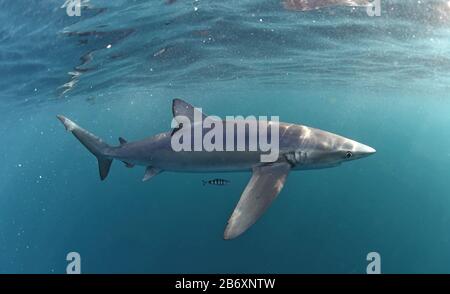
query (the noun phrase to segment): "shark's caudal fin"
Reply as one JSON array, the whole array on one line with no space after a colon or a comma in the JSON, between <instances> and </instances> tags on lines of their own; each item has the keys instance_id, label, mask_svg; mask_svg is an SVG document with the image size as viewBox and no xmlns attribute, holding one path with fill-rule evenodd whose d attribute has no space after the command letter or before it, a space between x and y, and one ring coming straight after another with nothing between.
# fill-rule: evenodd
<instances>
[{"instance_id":1,"label":"shark's caudal fin","mask_svg":"<svg viewBox=\"0 0 450 294\"><path fill-rule=\"evenodd\" d=\"M110 146L101 139L87 131L83 129L69 119L61 115L58 115L57 118L62 122L66 129L66 130L71 132L91 153L96 156L98 161L99 167L99 172L101 180L104 180L107 176L109 172L112 161L112 159L108 158L106 154Z\"/></svg>"}]
</instances>

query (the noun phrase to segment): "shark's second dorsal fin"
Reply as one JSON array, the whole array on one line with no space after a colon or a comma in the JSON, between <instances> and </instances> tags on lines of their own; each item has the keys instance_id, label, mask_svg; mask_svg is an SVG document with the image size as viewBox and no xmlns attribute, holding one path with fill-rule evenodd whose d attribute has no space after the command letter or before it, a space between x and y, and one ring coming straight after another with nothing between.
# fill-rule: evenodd
<instances>
[{"instance_id":1,"label":"shark's second dorsal fin","mask_svg":"<svg viewBox=\"0 0 450 294\"><path fill-rule=\"evenodd\" d=\"M125 138L119 137L119 142L121 146L127 143L127 140L123 139Z\"/></svg>"},{"instance_id":2,"label":"shark's second dorsal fin","mask_svg":"<svg viewBox=\"0 0 450 294\"><path fill-rule=\"evenodd\" d=\"M203 120L205 119L207 115L206 115L199 110L199 109L194 107L190 104L180 99L174 99L172 105L172 109L173 117L175 118L178 116L184 116L188 118L191 122L194 122L194 118L195 116L202 117L202 121Z\"/></svg>"},{"instance_id":3,"label":"shark's second dorsal fin","mask_svg":"<svg viewBox=\"0 0 450 294\"><path fill-rule=\"evenodd\" d=\"M122 161L125 165L127 168L133 168L135 165L131 163L124 161Z\"/></svg>"}]
</instances>

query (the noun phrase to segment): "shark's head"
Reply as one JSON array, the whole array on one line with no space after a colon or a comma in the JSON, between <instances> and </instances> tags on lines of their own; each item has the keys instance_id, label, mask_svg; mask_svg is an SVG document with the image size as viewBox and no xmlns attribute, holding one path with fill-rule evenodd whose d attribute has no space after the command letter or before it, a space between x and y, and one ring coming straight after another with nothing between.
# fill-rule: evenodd
<instances>
[{"instance_id":1,"label":"shark's head","mask_svg":"<svg viewBox=\"0 0 450 294\"><path fill-rule=\"evenodd\" d=\"M356 159L360 159L376 153L375 149L369 146L336 134L313 128L303 127L303 129L300 141L301 146L307 146L307 148L302 148L304 151L299 154L294 154L293 159L298 159L300 165L305 165L309 168L323 168L337 166L344 162L352 161Z\"/></svg>"}]
</instances>

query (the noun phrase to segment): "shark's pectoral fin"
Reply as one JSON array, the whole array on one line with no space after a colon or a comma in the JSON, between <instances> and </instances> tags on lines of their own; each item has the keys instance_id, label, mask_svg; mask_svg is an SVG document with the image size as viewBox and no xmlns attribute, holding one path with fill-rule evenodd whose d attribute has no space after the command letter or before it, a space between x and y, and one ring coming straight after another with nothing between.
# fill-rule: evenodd
<instances>
[{"instance_id":1,"label":"shark's pectoral fin","mask_svg":"<svg viewBox=\"0 0 450 294\"><path fill-rule=\"evenodd\" d=\"M150 166L146 168L145 174L142 180L143 181L147 181L158 174L162 172L162 169L160 169L153 167Z\"/></svg>"},{"instance_id":2,"label":"shark's pectoral fin","mask_svg":"<svg viewBox=\"0 0 450 294\"><path fill-rule=\"evenodd\" d=\"M283 187L286 179L291 167L288 163L277 163L275 164L253 168L253 174L229 220L224 233L224 239L232 239L237 237L243 233L257 221L267 209Z\"/></svg>"}]
</instances>

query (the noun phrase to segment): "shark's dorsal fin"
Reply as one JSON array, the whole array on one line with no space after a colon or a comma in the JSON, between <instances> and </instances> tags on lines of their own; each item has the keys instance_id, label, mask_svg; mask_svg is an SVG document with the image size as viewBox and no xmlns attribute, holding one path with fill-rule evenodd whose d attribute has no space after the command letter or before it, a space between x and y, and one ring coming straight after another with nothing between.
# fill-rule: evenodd
<instances>
[{"instance_id":1,"label":"shark's dorsal fin","mask_svg":"<svg viewBox=\"0 0 450 294\"><path fill-rule=\"evenodd\" d=\"M127 140L123 139L125 138L119 137L120 146L121 145L123 145L127 143Z\"/></svg>"},{"instance_id":2,"label":"shark's dorsal fin","mask_svg":"<svg viewBox=\"0 0 450 294\"><path fill-rule=\"evenodd\" d=\"M158 174L162 172L162 169L157 168L149 166L146 169L145 174L142 180L143 181L147 181Z\"/></svg>"},{"instance_id":3,"label":"shark's dorsal fin","mask_svg":"<svg viewBox=\"0 0 450 294\"><path fill-rule=\"evenodd\" d=\"M194 121L195 114L199 115L199 117L201 116L203 121L205 119L207 115L206 115L198 110L200 109L194 107L190 104L180 99L174 99L172 105L172 109L173 117L175 118L178 116L184 116L188 118L191 122L195 122Z\"/></svg>"}]
</instances>

